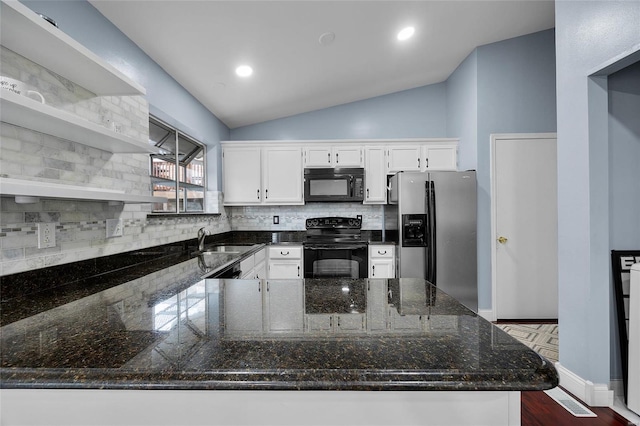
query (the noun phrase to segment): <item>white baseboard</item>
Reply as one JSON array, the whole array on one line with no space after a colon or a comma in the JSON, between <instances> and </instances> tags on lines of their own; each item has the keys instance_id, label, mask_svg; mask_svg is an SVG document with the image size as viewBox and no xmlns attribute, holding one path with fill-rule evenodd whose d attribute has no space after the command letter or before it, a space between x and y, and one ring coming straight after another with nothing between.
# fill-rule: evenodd
<instances>
[{"instance_id":1,"label":"white baseboard","mask_svg":"<svg viewBox=\"0 0 640 426\"><path fill-rule=\"evenodd\" d=\"M561 386L588 405L594 407L611 407L614 402L614 393L607 384L595 384L582 378L561 365L558 361L555 365L558 372Z\"/></svg>"},{"instance_id":2,"label":"white baseboard","mask_svg":"<svg viewBox=\"0 0 640 426\"><path fill-rule=\"evenodd\" d=\"M478 315L490 322L495 321L496 321L495 314L494 316L494 312L492 309L484 310L479 309L478 311Z\"/></svg>"}]
</instances>

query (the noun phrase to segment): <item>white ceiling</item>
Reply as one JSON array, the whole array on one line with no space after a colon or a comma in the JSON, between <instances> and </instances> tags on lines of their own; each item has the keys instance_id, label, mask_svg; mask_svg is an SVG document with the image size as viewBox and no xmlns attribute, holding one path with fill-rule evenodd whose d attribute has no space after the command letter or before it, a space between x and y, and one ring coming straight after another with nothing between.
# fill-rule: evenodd
<instances>
[{"instance_id":1,"label":"white ceiling","mask_svg":"<svg viewBox=\"0 0 640 426\"><path fill-rule=\"evenodd\" d=\"M95 7L206 107L231 128L288 116L444 81L468 55L478 46L554 27L554 4L552 0L449 1L288 1L90 0ZM396 33L407 24L417 28L414 37L402 43L396 40ZM255 68L253 76L243 79L236 76L233 69L243 62ZM334 43L322 45L318 38L327 31L335 34Z\"/></svg>"}]
</instances>

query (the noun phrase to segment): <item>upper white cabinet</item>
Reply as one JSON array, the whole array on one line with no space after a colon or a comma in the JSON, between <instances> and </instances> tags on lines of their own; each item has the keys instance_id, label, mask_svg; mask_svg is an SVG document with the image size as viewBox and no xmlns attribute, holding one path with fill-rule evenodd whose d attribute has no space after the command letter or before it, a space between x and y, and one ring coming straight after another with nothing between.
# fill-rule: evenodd
<instances>
[{"instance_id":1,"label":"upper white cabinet","mask_svg":"<svg viewBox=\"0 0 640 426\"><path fill-rule=\"evenodd\" d=\"M105 95L142 95L146 93L145 89L59 29L47 22L30 9L17 1L3 1L0 6L0 41L3 46L100 96Z\"/></svg>"},{"instance_id":2,"label":"upper white cabinet","mask_svg":"<svg viewBox=\"0 0 640 426\"><path fill-rule=\"evenodd\" d=\"M333 146L313 145L304 148L305 167L310 168L320 168L324 167L335 168L340 168L363 167L363 146Z\"/></svg>"},{"instance_id":3,"label":"upper white cabinet","mask_svg":"<svg viewBox=\"0 0 640 426\"><path fill-rule=\"evenodd\" d=\"M391 174L403 171L420 171L421 169L422 146L418 145L410 145L404 146L400 145L387 148L387 173Z\"/></svg>"},{"instance_id":4,"label":"upper white cabinet","mask_svg":"<svg viewBox=\"0 0 640 426\"><path fill-rule=\"evenodd\" d=\"M289 205L304 204L304 168L344 168L363 167L365 171L365 185L364 204L385 204L387 200L387 176L402 171L457 170L457 139L404 139L400 140L347 140L338 142L325 140L302 141L223 141L223 188L225 205Z\"/></svg>"},{"instance_id":5,"label":"upper white cabinet","mask_svg":"<svg viewBox=\"0 0 640 426\"><path fill-rule=\"evenodd\" d=\"M295 204L303 204L303 183L302 152L301 147L292 146L282 147L232 146L223 146L223 189L225 205Z\"/></svg>"},{"instance_id":6,"label":"upper white cabinet","mask_svg":"<svg viewBox=\"0 0 640 426\"><path fill-rule=\"evenodd\" d=\"M457 170L457 146L452 144L444 145L435 145L426 145L422 147L422 157L425 161L422 161L422 171L433 170Z\"/></svg>"},{"instance_id":7,"label":"upper white cabinet","mask_svg":"<svg viewBox=\"0 0 640 426\"><path fill-rule=\"evenodd\" d=\"M263 176L264 200L264 204L303 204L303 171L301 159L301 148L297 147L272 147L263 149L262 176Z\"/></svg>"},{"instance_id":8,"label":"upper white cabinet","mask_svg":"<svg viewBox=\"0 0 640 426\"><path fill-rule=\"evenodd\" d=\"M385 204L387 199L386 180L385 149L383 146L367 146L365 149L365 185L364 204Z\"/></svg>"},{"instance_id":9,"label":"upper white cabinet","mask_svg":"<svg viewBox=\"0 0 640 426\"><path fill-rule=\"evenodd\" d=\"M403 171L453 170L457 170L457 141L441 141L426 144L410 145L397 145L389 146L387 150L387 173L391 174Z\"/></svg>"}]
</instances>

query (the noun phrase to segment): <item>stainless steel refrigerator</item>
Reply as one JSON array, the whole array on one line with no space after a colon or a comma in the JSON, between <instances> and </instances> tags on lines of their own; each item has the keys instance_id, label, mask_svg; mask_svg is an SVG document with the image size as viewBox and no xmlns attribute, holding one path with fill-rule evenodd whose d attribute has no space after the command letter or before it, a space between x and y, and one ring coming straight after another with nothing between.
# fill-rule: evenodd
<instances>
[{"instance_id":1,"label":"stainless steel refrigerator","mask_svg":"<svg viewBox=\"0 0 640 426\"><path fill-rule=\"evenodd\" d=\"M398 243L397 256L398 274L399 278L422 278L428 280L472 310L477 312L477 231L476 224L477 188L475 171L456 172L452 171L438 171L436 172L401 172L390 178L389 202L398 206L389 210L397 215Z\"/></svg>"}]
</instances>

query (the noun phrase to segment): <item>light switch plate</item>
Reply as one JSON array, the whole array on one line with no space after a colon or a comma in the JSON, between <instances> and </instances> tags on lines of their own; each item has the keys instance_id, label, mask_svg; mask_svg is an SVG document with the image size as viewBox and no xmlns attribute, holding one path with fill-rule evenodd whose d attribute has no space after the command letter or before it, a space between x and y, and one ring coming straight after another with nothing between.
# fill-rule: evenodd
<instances>
[{"instance_id":1,"label":"light switch plate","mask_svg":"<svg viewBox=\"0 0 640 426\"><path fill-rule=\"evenodd\" d=\"M39 249L55 247L55 223L38 223L37 225L38 229L37 233L38 247Z\"/></svg>"},{"instance_id":2,"label":"light switch plate","mask_svg":"<svg viewBox=\"0 0 640 426\"><path fill-rule=\"evenodd\" d=\"M123 236L123 219L106 219L106 238L121 237Z\"/></svg>"}]
</instances>

